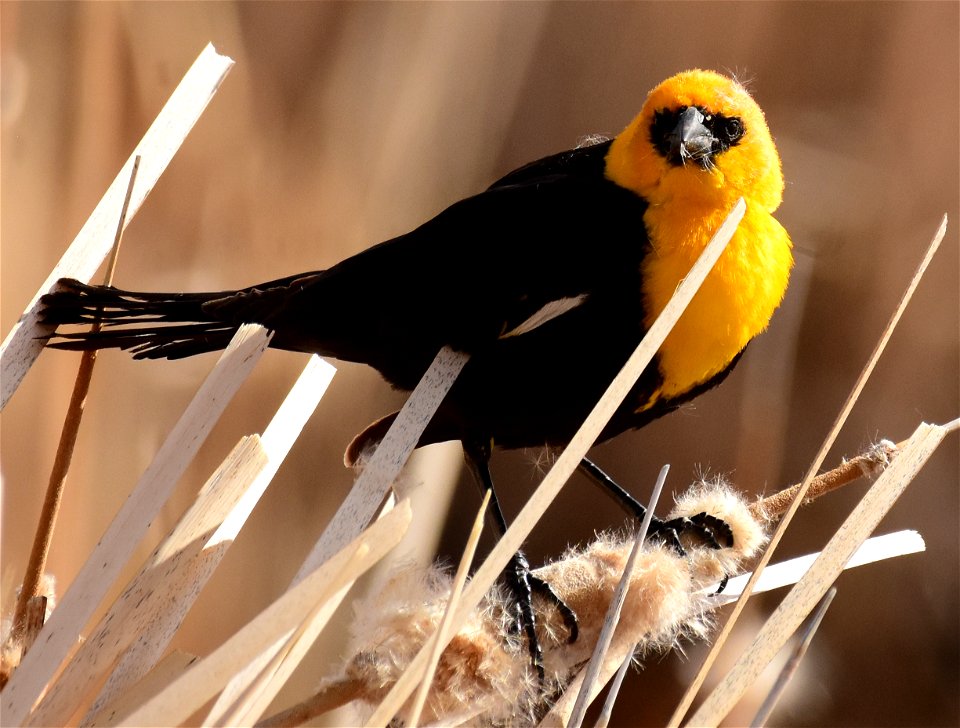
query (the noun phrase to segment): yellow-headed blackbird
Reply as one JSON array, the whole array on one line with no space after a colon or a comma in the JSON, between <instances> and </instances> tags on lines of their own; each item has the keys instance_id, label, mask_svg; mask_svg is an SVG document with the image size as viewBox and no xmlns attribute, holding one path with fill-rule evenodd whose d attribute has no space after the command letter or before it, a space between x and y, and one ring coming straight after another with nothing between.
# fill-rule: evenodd
<instances>
[{"instance_id":1,"label":"yellow-headed blackbird","mask_svg":"<svg viewBox=\"0 0 960 728\"><path fill-rule=\"evenodd\" d=\"M505 449L567 442L688 271L717 227L741 195L747 202L746 215L730 245L644 375L604 433L605 438L642 425L718 382L753 337L763 331L785 292L792 260L787 233L771 215L781 201L783 186L779 158L760 109L739 83L715 73L696 70L675 75L652 90L639 115L614 139L549 156L508 173L480 194L456 203L415 230L364 251L324 271L309 272L235 291L184 294L136 293L63 281L64 290L44 298L46 322L73 325L100 318L108 327L102 332L66 334L54 346L71 349L132 348L135 358L178 358L224 348L241 322L258 322L275 331L271 346L370 364L398 389L411 390L443 344L471 353L471 360L421 443L452 439L487 441ZM536 313L559 301L565 311L530 331L521 326Z\"/></svg>"},{"instance_id":2,"label":"yellow-headed blackbird","mask_svg":"<svg viewBox=\"0 0 960 728\"><path fill-rule=\"evenodd\" d=\"M488 449L566 444L631 353L740 196L746 200L746 213L733 239L655 358L602 434L603 439L643 425L722 381L750 340L764 330L786 291L792 260L788 235L772 215L782 200L781 162L760 108L740 83L712 71L692 70L673 76L652 90L637 117L616 138L558 153L513 170L482 192L454 204L413 231L363 251L326 270L305 273L235 291L207 293L137 293L62 280L62 291L44 297L44 319L51 324L79 324L100 319L106 326L100 333L63 333L54 345L66 349L129 348L136 358L178 358L224 348L240 324L254 321L274 330L271 347L319 354L372 365L396 388L412 390L442 345L469 352L471 358L419 443L460 439L486 483ZM374 425L361 440L376 438L390 421Z\"/></svg>"}]
</instances>

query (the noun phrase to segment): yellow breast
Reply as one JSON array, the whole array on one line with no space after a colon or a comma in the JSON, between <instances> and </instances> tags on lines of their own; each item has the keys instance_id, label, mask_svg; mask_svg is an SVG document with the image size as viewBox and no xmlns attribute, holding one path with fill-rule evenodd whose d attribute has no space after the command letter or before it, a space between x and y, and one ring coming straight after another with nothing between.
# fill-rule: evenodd
<instances>
[{"instance_id":1,"label":"yellow breast","mask_svg":"<svg viewBox=\"0 0 960 728\"><path fill-rule=\"evenodd\" d=\"M792 260L789 238L782 226L765 210L748 200L746 214L727 248L661 348L659 361L663 384L644 409L659 399L675 397L721 372L752 338L764 330L786 291ZM645 215L645 223L654 248L645 260L643 290L647 327L653 323L729 211L705 206L698 210L694 199L682 205L650 206Z\"/></svg>"},{"instance_id":2,"label":"yellow breast","mask_svg":"<svg viewBox=\"0 0 960 728\"><path fill-rule=\"evenodd\" d=\"M652 89L640 113L611 144L604 169L608 179L642 197L648 206L643 218L651 248L643 263L643 292L645 324L651 326L740 196L746 200L747 211L728 247L661 348L658 361L663 384L639 410L647 409L659 400L680 396L723 371L752 338L763 331L785 293L792 264L789 236L772 215L781 202L784 185L780 159L761 110L743 86L735 80L710 71L694 70L679 73ZM670 110L677 112L692 106L702 110L705 117L715 114L742 122L743 134L734 145L714 151L708 164L672 162L654 142L651 131L658 115Z\"/></svg>"}]
</instances>

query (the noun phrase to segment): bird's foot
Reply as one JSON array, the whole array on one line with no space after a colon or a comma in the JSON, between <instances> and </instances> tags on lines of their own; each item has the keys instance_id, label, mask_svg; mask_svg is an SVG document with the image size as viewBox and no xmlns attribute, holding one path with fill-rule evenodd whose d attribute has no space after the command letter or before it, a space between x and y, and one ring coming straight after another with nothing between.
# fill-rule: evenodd
<instances>
[{"instance_id":1,"label":"bird's foot","mask_svg":"<svg viewBox=\"0 0 960 728\"><path fill-rule=\"evenodd\" d=\"M683 516L665 521L654 517L650 525L649 538L657 540L671 547L682 557L686 557L686 551L681 544L680 535L685 534L694 534L708 547L718 550L734 546L734 538L731 526L719 518L703 512L692 516ZM721 581L716 593L722 593L728 582L726 574Z\"/></svg>"},{"instance_id":2,"label":"bird's foot","mask_svg":"<svg viewBox=\"0 0 960 728\"><path fill-rule=\"evenodd\" d=\"M541 689L545 684L545 672L543 660L543 650L536 632L536 616L533 608L532 597L534 592L554 604L558 610L569 632L568 642L572 643L577 639L579 632L579 625L576 615L553 590L548 583L532 574L528 560L522 551L517 551L504 573L505 582L513 601L513 628L517 634L522 632L526 639L531 663L536 672Z\"/></svg>"}]
</instances>

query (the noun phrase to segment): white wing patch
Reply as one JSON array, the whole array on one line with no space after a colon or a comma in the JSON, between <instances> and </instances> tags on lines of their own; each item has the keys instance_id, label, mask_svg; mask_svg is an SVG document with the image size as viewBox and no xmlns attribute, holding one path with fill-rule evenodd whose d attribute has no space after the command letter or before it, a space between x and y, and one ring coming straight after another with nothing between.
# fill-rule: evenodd
<instances>
[{"instance_id":1,"label":"white wing patch","mask_svg":"<svg viewBox=\"0 0 960 728\"><path fill-rule=\"evenodd\" d=\"M564 297L547 303L521 324L501 335L500 338L506 338L523 335L564 314L584 303L589 295L585 293L574 297Z\"/></svg>"}]
</instances>

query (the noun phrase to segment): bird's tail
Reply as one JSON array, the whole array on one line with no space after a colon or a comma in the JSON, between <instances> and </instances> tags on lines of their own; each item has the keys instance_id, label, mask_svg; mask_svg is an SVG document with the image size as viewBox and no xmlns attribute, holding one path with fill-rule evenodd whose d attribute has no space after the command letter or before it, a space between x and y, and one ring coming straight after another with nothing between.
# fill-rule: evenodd
<instances>
[{"instance_id":1,"label":"bird's tail","mask_svg":"<svg viewBox=\"0 0 960 728\"><path fill-rule=\"evenodd\" d=\"M196 293L147 293L126 291L108 286L87 285L73 279L61 279L55 291L42 297L41 321L56 326L100 323L100 330L52 334L48 346L71 350L90 350L112 348L130 350L136 359L177 359L226 348L241 323L267 323L243 314L250 311L250 306L237 306L242 301L263 295L266 291L254 290Z\"/></svg>"}]
</instances>

